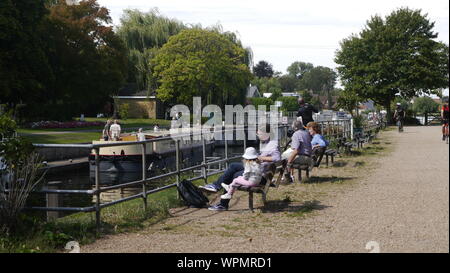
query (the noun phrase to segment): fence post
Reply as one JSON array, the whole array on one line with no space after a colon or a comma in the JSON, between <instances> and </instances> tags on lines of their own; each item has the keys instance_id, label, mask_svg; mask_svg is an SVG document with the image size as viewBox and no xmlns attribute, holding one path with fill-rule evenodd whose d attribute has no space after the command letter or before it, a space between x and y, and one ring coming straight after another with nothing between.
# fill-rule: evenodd
<instances>
[{"instance_id":1,"label":"fence post","mask_svg":"<svg viewBox=\"0 0 450 273\"><path fill-rule=\"evenodd\" d=\"M46 207L58 207L62 206L62 200L58 194L54 193L47 193L46 196ZM51 221L56 219L59 218L60 214L58 211L47 211L47 221ZM48 182L47 187L48 190L57 190L62 183L61 181L54 181L52 182Z\"/></svg>"},{"instance_id":2,"label":"fence post","mask_svg":"<svg viewBox=\"0 0 450 273\"><path fill-rule=\"evenodd\" d=\"M99 149L97 146L95 149L95 167L96 165L95 172L95 179L96 199L95 209L96 215L96 230L98 234L100 231L101 220L100 209L100 164Z\"/></svg>"},{"instance_id":3,"label":"fence post","mask_svg":"<svg viewBox=\"0 0 450 273\"><path fill-rule=\"evenodd\" d=\"M353 117L350 121L350 139L352 140L354 139L354 135L353 126L354 122Z\"/></svg>"},{"instance_id":4,"label":"fence post","mask_svg":"<svg viewBox=\"0 0 450 273\"><path fill-rule=\"evenodd\" d=\"M177 171L176 178L176 182L178 188L180 181L180 141L178 138L176 141L176 173ZM177 190L177 197L179 200L180 196Z\"/></svg>"},{"instance_id":5,"label":"fence post","mask_svg":"<svg viewBox=\"0 0 450 273\"><path fill-rule=\"evenodd\" d=\"M147 208L147 198L146 181L147 176L146 175L146 143L143 143L142 146L142 180L144 180L144 181L142 185L143 195L144 206L144 210L148 209Z\"/></svg>"},{"instance_id":6,"label":"fence post","mask_svg":"<svg viewBox=\"0 0 450 273\"><path fill-rule=\"evenodd\" d=\"M205 185L206 184L208 183L207 177L206 160L206 140L203 135L201 135L202 139L202 159L203 157L202 166L202 173Z\"/></svg>"},{"instance_id":7,"label":"fence post","mask_svg":"<svg viewBox=\"0 0 450 273\"><path fill-rule=\"evenodd\" d=\"M226 158L225 165L226 169L228 169L229 162L228 161L228 144L227 135L225 131L224 139L225 139L224 143L225 147L224 145L225 151L225 160Z\"/></svg>"}]
</instances>

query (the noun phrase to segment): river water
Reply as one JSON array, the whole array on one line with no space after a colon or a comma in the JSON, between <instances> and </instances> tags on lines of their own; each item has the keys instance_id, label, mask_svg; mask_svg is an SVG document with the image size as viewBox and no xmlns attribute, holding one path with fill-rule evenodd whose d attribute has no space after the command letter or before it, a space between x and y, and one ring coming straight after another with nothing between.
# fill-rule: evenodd
<instances>
[{"instance_id":1,"label":"river water","mask_svg":"<svg viewBox=\"0 0 450 273\"><path fill-rule=\"evenodd\" d=\"M60 182L57 189L76 190L88 190L95 189L95 180L94 173L89 171L89 166L76 170L46 175L41 188L47 187L48 183L57 181ZM101 186L104 187L139 180L143 177L141 172L125 172L121 173L100 173ZM60 194L59 197L60 206L65 207L89 207L95 202L95 198L91 195L83 194ZM113 190L102 193L100 198L102 203L109 202L140 193L142 190L142 186L135 186L133 187ZM175 177L169 177L163 180L148 182L147 189L154 189L166 185L171 184L175 182ZM225 151L223 147L216 147L211 154L206 156L211 160L216 160L225 158ZM45 206L45 194L34 194L30 205L35 206ZM228 148L228 157L232 157L242 155L243 151L243 147L232 146ZM156 175L160 175L175 170L175 166L169 166L164 170L156 170L147 172L147 177L151 177ZM201 176L201 168L185 175L190 177ZM210 166L210 171L212 171L224 168L224 164L219 164L214 166ZM187 159L182 164L182 168L192 166ZM67 215L68 213L64 212L59 215Z\"/></svg>"}]
</instances>

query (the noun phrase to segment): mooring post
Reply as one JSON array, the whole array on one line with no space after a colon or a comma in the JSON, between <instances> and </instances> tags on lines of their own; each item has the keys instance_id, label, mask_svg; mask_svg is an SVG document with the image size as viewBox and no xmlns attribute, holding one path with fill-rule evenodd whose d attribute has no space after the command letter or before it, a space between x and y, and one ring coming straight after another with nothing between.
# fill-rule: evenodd
<instances>
[{"instance_id":1,"label":"mooring post","mask_svg":"<svg viewBox=\"0 0 450 273\"><path fill-rule=\"evenodd\" d=\"M46 196L46 207L61 207L62 205L62 200L59 195L60 194L52 193L47 193ZM47 187L48 190L58 190L62 183L61 181L54 181L52 182L48 182ZM60 214L58 211L47 211L47 221L51 221L56 219L59 218Z\"/></svg>"},{"instance_id":2,"label":"mooring post","mask_svg":"<svg viewBox=\"0 0 450 273\"><path fill-rule=\"evenodd\" d=\"M99 148L95 148L95 167L96 165L95 172L95 180L96 200L95 208L96 216L96 230L98 234L100 231L101 220L100 209L100 165Z\"/></svg>"},{"instance_id":3,"label":"mooring post","mask_svg":"<svg viewBox=\"0 0 450 273\"><path fill-rule=\"evenodd\" d=\"M147 208L147 194L146 185L146 181L145 181L147 177L146 176L146 143L143 143L142 146L142 180L144 181L142 185L143 195L142 197L144 202L144 210L148 209Z\"/></svg>"}]
</instances>

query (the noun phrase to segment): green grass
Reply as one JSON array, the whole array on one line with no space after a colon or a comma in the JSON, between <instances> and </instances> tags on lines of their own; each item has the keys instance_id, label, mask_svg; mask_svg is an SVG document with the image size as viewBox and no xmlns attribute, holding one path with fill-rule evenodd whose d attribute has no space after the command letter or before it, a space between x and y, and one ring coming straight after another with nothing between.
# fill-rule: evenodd
<instances>
[{"instance_id":1,"label":"green grass","mask_svg":"<svg viewBox=\"0 0 450 273\"><path fill-rule=\"evenodd\" d=\"M63 144L86 143L91 143L93 140L100 139L103 126L92 126L94 127L76 128L46 129L36 129L22 128L18 129L18 133L33 143L46 144ZM141 127L145 129L153 128L154 124L159 124L161 126L169 126L171 121L156 119L128 119L126 120L119 120L123 131L126 132L130 128L139 128ZM106 122L107 118L86 118L86 120L91 122L95 121ZM68 132L65 134L52 134L52 132ZM92 130L99 130L96 132L92 132Z\"/></svg>"},{"instance_id":2,"label":"green grass","mask_svg":"<svg viewBox=\"0 0 450 273\"><path fill-rule=\"evenodd\" d=\"M85 143L92 143L92 140L97 140L101 138L101 133L95 132L85 132L81 133L77 132L76 133L54 134L40 134L26 135L22 135L22 137L30 141L35 144L64 144Z\"/></svg>"},{"instance_id":3,"label":"green grass","mask_svg":"<svg viewBox=\"0 0 450 273\"><path fill-rule=\"evenodd\" d=\"M15 253L45 252L45 253L62 251L67 242L72 241L76 241L81 245L91 243L107 234L115 234L125 232L131 232L141 230L146 227L153 225L170 217L169 209L182 206L184 204L177 197L177 188L171 188L148 196L148 203L147 210L143 210L143 203L142 199L136 199L109 207L101 210L101 216L102 226L100 234L96 233L95 216L95 212L89 213L76 213L56 220L52 222L44 222L31 217L25 217L20 232L14 236L10 236L0 235L0 253L10 252ZM207 178L209 182L216 180L218 175ZM193 183L199 186L203 184L203 180L198 180ZM168 225L165 229L170 230L176 228Z\"/></svg>"}]
</instances>

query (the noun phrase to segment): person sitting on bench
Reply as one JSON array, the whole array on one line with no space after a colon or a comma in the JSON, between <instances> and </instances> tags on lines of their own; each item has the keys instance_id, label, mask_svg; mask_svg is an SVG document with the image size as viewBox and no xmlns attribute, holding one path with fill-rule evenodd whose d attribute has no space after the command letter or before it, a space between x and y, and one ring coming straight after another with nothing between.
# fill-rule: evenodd
<instances>
[{"instance_id":1,"label":"person sitting on bench","mask_svg":"<svg viewBox=\"0 0 450 273\"><path fill-rule=\"evenodd\" d=\"M284 155L287 157L287 169L286 176L291 179L290 173L291 175L293 164L298 165L307 165L311 170L314 166L314 162L311 157L312 150L311 137L308 131L306 131L301 121L298 120L294 122L293 127L295 131L291 138L292 139L291 146L291 150L288 155Z\"/></svg>"},{"instance_id":2,"label":"person sitting on bench","mask_svg":"<svg viewBox=\"0 0 450 273\"><path fill-rule=\"evenodd\" d=\"M241 186L254 187L259 185L262 178L262 167L258 159L258 154L255 148L250 147L245 150L243 157L244 172L242 176L235 178L230 185L222 183L222 187L228 192L222 195L221 194L221 199L231 199L237 187Z\"/></svg>"},{"instance_id":3,"label":"person sitting on bench","mask_svg":"<svg viewBox=\"0 0 450 273\"><path fill-rule=\"evenodd\" d=\"M321 134L321 129L319 124L315 122L310 122L307 124L307 128L309 132L312 137L311 146L312 144L312 149L320 147L326 147L330 144L329 143Z\"/></svg>"},{"instance_id":4,"label":"person sitting on bench","mask_svg":"<svg viewBox=\"0 0 450 273\"><path fill-rule=\"evenodd\" d=\"M271 163L276 162L280 160L280 153L277 139L273 139L273 134L270 133L270 126L271 125L267 124L261 127L257 132L257 136L260 141L260 153L257 159L261 162L263 173ZM222 176L214 183L198 187L204 190L211 192L217 192L223 188L221 184L231 184L234 179L238 177L243 175L244 169L244 165L240 162L231 163ZM227 210L228 208L229 199L222 199L220 203L210 208L212 210ZM266 181L261 181L262 185Z\"/></svg>"}]
</instances>

